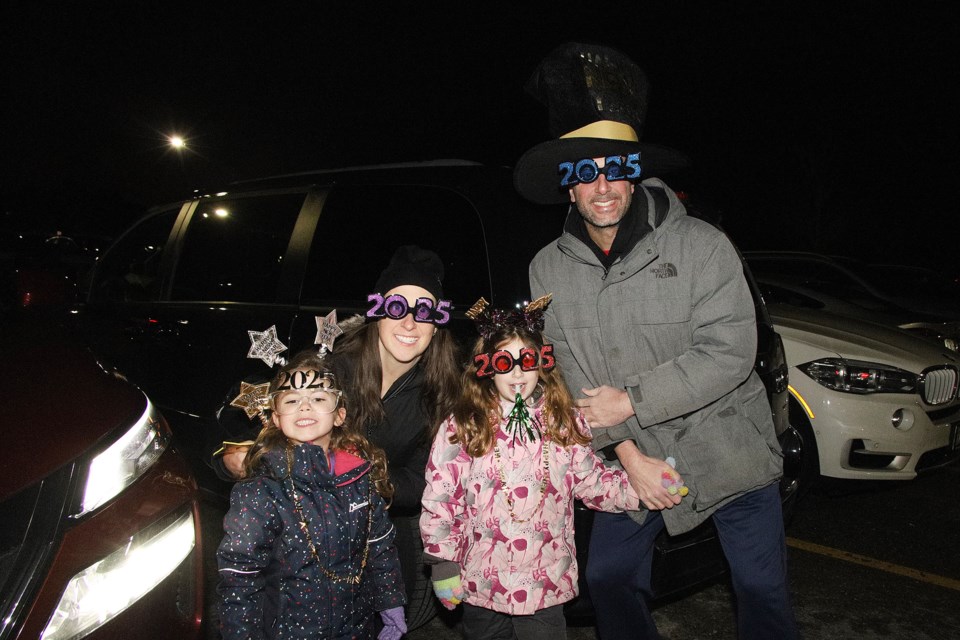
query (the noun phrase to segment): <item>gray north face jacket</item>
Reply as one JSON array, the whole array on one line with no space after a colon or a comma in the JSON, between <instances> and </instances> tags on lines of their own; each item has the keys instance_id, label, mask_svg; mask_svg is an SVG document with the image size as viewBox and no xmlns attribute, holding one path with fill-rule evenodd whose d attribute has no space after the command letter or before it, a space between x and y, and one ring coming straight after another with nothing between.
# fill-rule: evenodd
<instances>
[{"instance_id":1,"label":"gray north face jacket","mask_svg":"<svg viewBox=\"0 0 960 640\"><path fill-rule=\"evenodd\" d=\"M644 454L662 459L672 456L691 493L676 507L662 512L668 532L673 535L692 529L722 506L744 493L772 484L782 475L782 457L763 384L753 369L757 339L754 307L738 254L726 236L708 223L689 217L674 193L658 179L648 179L636 188L633 199L646 198L649 223L653 229L606 271L590 248L568 231L540 251L530 265L530 282L533 299L551 292L554 298L546 313L545 335L554 345L557 361L575 398L583 396L581 389L606 385L627 390L636 414L622 424L606 429L594 429L594 448L599 450L632 438ZM657 226L653 199L645 187L663 187L670 207ZM640 523L647 512L638 510L630 515Z\"/></svg>"}]
</instances>

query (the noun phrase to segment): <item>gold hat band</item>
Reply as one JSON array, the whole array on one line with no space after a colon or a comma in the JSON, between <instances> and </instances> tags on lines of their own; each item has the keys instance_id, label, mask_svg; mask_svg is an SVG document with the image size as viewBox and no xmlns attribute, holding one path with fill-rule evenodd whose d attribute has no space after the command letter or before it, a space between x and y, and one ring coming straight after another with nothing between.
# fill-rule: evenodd
<instances>
[{"instance_id":1,"label":"gold hat band","mask_svg":"<svg viewBox=\"0 0 960 640\"><path fill-rule=\"evenodd\" d=\"M574 138L600 138L614 140L633 142L638 142L638 137L634 129L630 126L621 122L606 120L602 120L590 124L560 136L561 139Z\"/></svg>"}]
</instances>

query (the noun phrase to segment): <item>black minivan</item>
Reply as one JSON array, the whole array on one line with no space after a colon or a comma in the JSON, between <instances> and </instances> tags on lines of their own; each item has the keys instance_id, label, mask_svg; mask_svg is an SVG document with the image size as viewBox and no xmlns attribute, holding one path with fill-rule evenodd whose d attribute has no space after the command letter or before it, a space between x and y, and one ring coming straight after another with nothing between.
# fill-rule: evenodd
<instances>
[{"instance_id":1,"label":"black minivan","mask_svg":"<svg viewBox=\"0 0 960 640\"><path fill-rule=\"evenodd\" d=\"M192 453L200 482L213 490L224 490L206 464L204 440L216 429L215 415L231 385L245 376L268 373L262 362L248 358L249 332L275 327L280 342L297 350L313 343L317 327L315 318L336 309L340 319L365 312L368 289L399 244L416 244L437 252L445 263L444 291L454 304L452 330L463 339L475 332L463 313L481 296L502 308L528 300L527 267L537 251L560 234L566 209L532 206L514 192L510 169L453 160L314 172L241 183L153 210L124 233L97 263L86 302L76 307L76 320L94 349L128 374L161 407L183 448ZM665 596L717 575L725 566L710 524L681 537L662 537L654 570L658 596ZM777 430L787 456L783 496L789 503L796 494L798 441L787 423L786 368L781 340L774 330L748 273L755 295L759 344L756 366L769 392ZM590 513L580 508L578 527L580 558L585 562ZM426 620L433 611L432 595L425 583L422 617L411 608L411 629ZM588 603L584 596L571 615Z\"/></svg>"}]
</instances>

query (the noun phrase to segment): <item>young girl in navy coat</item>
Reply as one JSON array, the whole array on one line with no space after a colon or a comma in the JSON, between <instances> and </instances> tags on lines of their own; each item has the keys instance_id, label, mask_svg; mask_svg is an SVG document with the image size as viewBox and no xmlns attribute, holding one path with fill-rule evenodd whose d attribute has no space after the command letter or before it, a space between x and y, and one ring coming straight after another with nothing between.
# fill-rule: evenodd
<instances>
[{"instance_id":1,"label":"young girl in navy coat","mask_svg":"<svg viewBox=\"0 0 960 640\"><path fill-rule=\"evenodd\" d=\"M336 378L315 351L298 355L276 375L269 388L269 418L245 460L247 480L236 483L232 492L230 509L224 520L225 534L218 551L221 634L225 640L241 638L374 638L376 611L384 621L379 640L397 640L406 630L402 609L405 599L392 527L384 500L392 494L383 454L344 423L346 411Z\"/></svg>"}]
</instances>

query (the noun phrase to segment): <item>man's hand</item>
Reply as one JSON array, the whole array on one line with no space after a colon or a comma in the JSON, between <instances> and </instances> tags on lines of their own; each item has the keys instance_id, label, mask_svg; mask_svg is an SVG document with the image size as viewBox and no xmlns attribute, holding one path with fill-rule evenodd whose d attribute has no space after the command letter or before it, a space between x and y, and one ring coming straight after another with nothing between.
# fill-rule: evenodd
<instances>
[{"instance_id":1,"label":"man's hand","mask_svg":"<svg viewBox=\"0 0 960 640\"><path fill-rule=\"evenodd\" d=\"M676 479L676 483L682 483L682 479L676 471L665 461L649 457L641 453L633 441L628 440L620 443L616 446L615 450L620 461L627 473L631 484L639 496L642 504L651 510L658 510L669 509L681 502L682 496L679 492L671 494L662 480L666 472Z\"/></svg>"},{"instance_id":2,"label":"man's hand","mask_svg":"<svg viewBox=\"0 0 960 640\"><path fill-rule=\"evenodd\" d=\"M228 446L222 456L225 469L236 479L242 479L245 475L244 462L249 448L244 446Z\"/></svg>"},{"instance_id":3,"label":"man's hand","mask_svg":"<svg viewBox=\"0 0 960 640\"><path fill-rule=\"evenodd\" d=\"M604 385L593 389L580 389L587 397L575 400L575 405L581 409L588 424L591 429L611 427L622 423L635 413L627 391Z\"/></svg>"}]
</instances>

